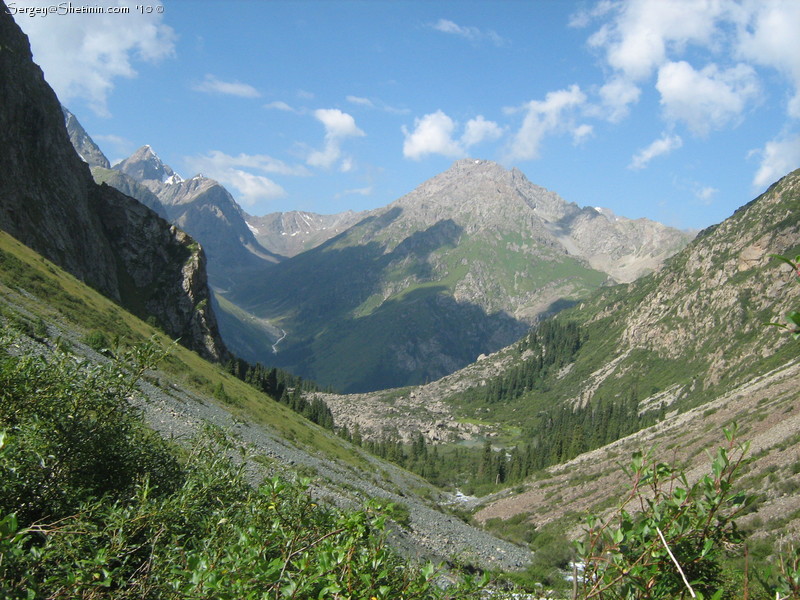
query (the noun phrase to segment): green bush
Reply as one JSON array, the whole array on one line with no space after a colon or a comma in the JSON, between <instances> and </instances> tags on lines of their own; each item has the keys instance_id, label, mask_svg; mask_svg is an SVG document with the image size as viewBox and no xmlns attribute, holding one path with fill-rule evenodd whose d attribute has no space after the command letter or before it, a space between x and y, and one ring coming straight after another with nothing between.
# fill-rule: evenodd
<instances>
[{"instance_id":1,"label":"green bush","mask_svg":"<svg viewBox=\"0 0 800 600\"><path fill-rule=\"evenodd\" d=\"M12 356L0 348L0 598L9 599L180 599L237 600L277 598L434 599L480 597L479 586L468 577L443 589L437 583L439 572L430 564L420 567L405 563L386 546L385 514L374 507L365 511L343 512L317 505L304 482L289 482L276 476L254 489L244 475L244 463L235 464L227 455L232 447L219 431L209 429L188 451L170 446L146 428L126 399L135 392L137 379L163 353L152 344L130 350L116 362L97 366L62 354L49 358ZM402 507L394 507L392 517L402 519Z\"/></svg>"},{"instance_id":2,"label":"green bush","mask_svg":"<svg viewBox=\"0 0 800 600\"><path fill-rule=\"evenodd\" d=\"M728 446L719 448L712 461L711 472L690 485L684 473L675 467L654 460L652 454L635 453L627 471L633 482L629 494L610 519L603 521L595 516L589 517L587 535L576 547L584 566L582 581L583 597L609 600L701 598L705 597L722 598L731 597L738 590L726 588L726 584L737 579L723 570L729 549L740 547L743 540L734 520L752 500L751 496L734 492L733 484L740 475L748 445L735 442L735 426L725 432Z\"/></svg>"}]
</instances>

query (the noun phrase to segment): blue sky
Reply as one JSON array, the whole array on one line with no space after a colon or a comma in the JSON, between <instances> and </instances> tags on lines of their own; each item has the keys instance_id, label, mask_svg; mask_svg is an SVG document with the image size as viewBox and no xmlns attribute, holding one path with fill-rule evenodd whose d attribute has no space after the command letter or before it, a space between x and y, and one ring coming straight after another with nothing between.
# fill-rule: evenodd
<instances>
[{"instance_id":1,"label":"blue sky","mask_svg":"<svg viewBox=\"0 0 800 600\"><path fill-rule=\"evenodd\" d=\"M461 1L238 1L166 0L41 2L5 0L31 41L35 58L59 96L113 162L147 143L185 178L201 172L222 182L251 215L296 209L327 213L384 206L465 156L488 159L521 169L532 181L582 206L603 206L630 218L646 217L684 228L701 228L720 221L800 164L800 7L797 0ZM65 14L67 7L102 7L107 14ZM24 10L54 6L44 17ZM131 6L131 14L109 14L117 6Z\"/></svg>"}]
</instances>

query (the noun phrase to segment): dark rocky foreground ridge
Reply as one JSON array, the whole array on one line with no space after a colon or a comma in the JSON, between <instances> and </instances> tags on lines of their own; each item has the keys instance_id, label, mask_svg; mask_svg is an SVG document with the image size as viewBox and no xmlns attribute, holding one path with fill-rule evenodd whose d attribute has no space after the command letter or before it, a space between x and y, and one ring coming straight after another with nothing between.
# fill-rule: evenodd
<instances>
[{"instance_id":1,"label":"dark rocky foreground ridge","mask_svg":"<svg viewBox=\"0 0 800 600\"><path fill-rule=\"evenodd\" d=\"M193 239L135 200L108 186L95 184L88 166L75 152L65 127L61 105L32 58L28 41L7 10L4 3L0 2L0 146L0 227L24 243L142 318L153 317L164 330L204 356L216 361L228 355L218 331L210 300L204 252Z\"/></svg>"}]
</instances>

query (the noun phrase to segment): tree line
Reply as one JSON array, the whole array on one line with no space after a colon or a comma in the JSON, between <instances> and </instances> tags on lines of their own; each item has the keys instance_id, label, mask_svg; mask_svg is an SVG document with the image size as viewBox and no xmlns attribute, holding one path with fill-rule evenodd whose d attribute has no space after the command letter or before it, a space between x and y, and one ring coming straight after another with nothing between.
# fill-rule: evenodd
<instances>
[{"instance_id":1,"label":"tree line","mask_svg":"<svg viewBox=\"0 0 800 600\"><path fill-rule=\"evenodd\" d=\"M292 374L287 371L273 367L266 367L258 363L254 365L240 358L233 358L226 363L225 368L231 374L277 401L286 405L292 410L319 425L333 431L335 426L332 413L323 400L316 398L309 401L305 397L307 393L320 391L319 386L314 382Z\"/></svg>"}]
</instances>

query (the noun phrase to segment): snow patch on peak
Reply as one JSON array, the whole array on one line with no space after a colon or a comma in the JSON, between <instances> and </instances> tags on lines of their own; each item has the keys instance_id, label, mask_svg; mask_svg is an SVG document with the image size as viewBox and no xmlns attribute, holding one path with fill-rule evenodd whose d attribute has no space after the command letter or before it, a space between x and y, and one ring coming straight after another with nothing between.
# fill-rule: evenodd
<instances>
[{"instance_id":1,"label":"snow patch on peak","mask_svg":"<svg viewBox=\"0 0 800 600\"><path fill-rule=\"evenodd\" d=\"M178 174L173 172L172 175L166 176L163 182L167 185L171 185L176 184L183 182L183 178Z\"/></svg>"}]
</instances>

